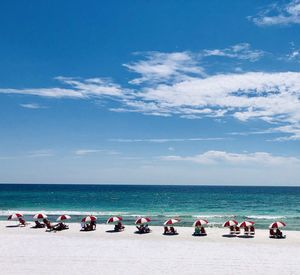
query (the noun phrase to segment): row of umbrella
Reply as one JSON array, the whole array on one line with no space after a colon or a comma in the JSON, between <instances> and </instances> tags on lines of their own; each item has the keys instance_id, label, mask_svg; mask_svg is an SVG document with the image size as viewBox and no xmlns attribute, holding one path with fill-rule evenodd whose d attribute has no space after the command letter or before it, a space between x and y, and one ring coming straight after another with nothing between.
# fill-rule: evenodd
<instances>
[{"instance_id":1,"label":"row of umbrella","mask_svg":"<svg viewBox=\"0 0 300 275\"><path fill-rule=\"evenodd\" d=\"M223 225L223 227L226 227L237 226L242 228L254 226L252 225L256 224L252 221L243 221L242 223L238 224L239 223L235 220L227 220ZM271 223L269 227L271 229L275 229L284 227L287 225L283 222L281 221L277 221L272 223Z\"/></svg>"},{"instance_id":2,"label":"row of umbrella","mask_svg":"<svg viewBox=\"0 0 300 275\"><path fill-rule=\"evenodd\" d=\"M88 215L81 220L81 222L86 223L95 222L97 219L97 217L92 215ZM146 217L139 217L135 222L135 224L142 224L147 223L151 221L150 218ZM17 220L24 217L23 216L21 213L15 213L8 216L8 220ZM46 214L42 213L38 213L33 216L33 220L47 219L48 218ZM118 222L122 221L122 217L114 216L112 217L110 217L107 221L107 223L111 223ZM60 216L57 219L57 221L63 221L71 219L71 216L65 214Z\"/></svg>"},{"instance_id":3,"label":"row of umbrella","mask_svg":"<svg viewBox=\"0 0 300 275\"><path fill-rule=\"evenodd\" d=\"M8 216L8 220L17 220L24 217L23 216L21 213L15 213L13 214ZM46 219L47 219L47 215L43 213L38 213L33 216L33 220ZM68 215L62 215L57 218L57 221L62 221L67 220L72 218Z\"/></svg>"},{"instance_id":4,"label":"row of umbrella","mask_svg":"<svg viewBox=\"0 0 300 275\"><path fill-rule=\"evenodd\" d=\"M244 221L239 224L236 220L228 220L223 224L223 228L224 227L238 226L242 228L249 227L254 225L254 221ZM271 229L275 229L284 227L287 225L283 222L281 221L277 221L272 223L269 227ZM97 219L97 217L92 215L88 215L81 220L81 222L86 223L95 222ZM139 217L135 222L135 224L142 224L147 223L151 221L150 218L146 217ZM208 224L208 221L203 219L197 219L193 224L193 226L204 226ZM111 223L123 221L122 217L118 216L111 216L107 221L107 223ZM171 218L164 222L164 225L169 226L167 225L172 225L177 223L181 220L176 218ZM23 217L24 216L20 213L15 213L9 216L8 215L8 220L18 220L18 219ZM39 213L33 216L33 220L46 219L47 215L43 213ZM71 219L71 216L67 215L62 215L57 218L57 221L63 221Z\"/></svg>"}]
</instances>

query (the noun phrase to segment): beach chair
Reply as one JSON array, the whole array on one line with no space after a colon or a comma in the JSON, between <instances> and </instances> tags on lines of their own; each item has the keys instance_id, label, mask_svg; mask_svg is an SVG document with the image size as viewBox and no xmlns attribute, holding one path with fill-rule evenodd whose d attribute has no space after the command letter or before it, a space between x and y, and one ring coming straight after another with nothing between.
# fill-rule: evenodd
<instances>
[{"instance_id":1,"label":"beach chair","mask_svg":"<svg viewBox=\"0 0 300 275\"><path fill-rule=\"evenodd\" d=\"M149 229L148 225L142 225L140 226L136 226L137 230L138 228L138 233L142 234L149 233L151 232L150 227Z\"/></svg>"},{"instance_id":2,"label":"beach chair","mask_svg":"<svg viewBox=\"0 0 300 275\"><path fill-rule=\"evenodd\" d=\"M119 222L115 225L114 230L114 231L119 232L124 231L125 227L124 224L123 226L121 222Z\"/></svg>"},{"instance_id":3,"label":"beach chair","mask_svg":"<svg viewBox=\"0 0 300 275\"><path fill-rule=\"evenodd\" d=\"M249 234L251 235L255 235L255 229L253 225L252 227L251 225Z\"/></svg>"},{"instance_id":4,"label":"beach chair","mask_svg":"<svg viewBox=\"0 0 300 275\"><path fill-rule=\"evenodd\" d=\"M69 229L69 226L61 222L53 226L53 230L58 231L60 231L64 230Z\"/></svg>"},{"instance_id":5,"label":"beach chair","mask_svg":"<svg viewBox=\"0 0 300 275\"><path fill-rule=\"evenodd\" d=\"M230 235L234 235L235 233L235 228L232 226L230 226Z\"/></svg>"},{"instance_id":6,"label":"beach chair","mask_svg":"<svg viewBox=\"0 0 300 275\"><path fill-rule=\"evenodd\" d=\"M26 226L27 223L26 222L23 218L19 218L19 225L22 226Z\"/></svg>"},{"instance_id":7,"label":"beach chair","mask_svg":"<svg viewBox=\"0 0 300 275\"><path fill-rule=\"evenodd\" d=\"M45 224L38 222L40 221L35 221L35 225L31 228L44 228L45 226Z\"/></svg>"},{"instance_id":8,"label":"beach chair","mask_svg":"<svg viewBox=\"0 0 300 275\"><path fill-rule=\"evenodd\" d=\"M250 234L249 229L250 228L246 226L245 228L244 226L244 235L248 236Z\"/></svg>"},{"instance_id":9,"label":"beach chair","mask_svg":"<svg viewBox=\"0 0 300 275\"><path fill-rule=\"evenodd\" d=\"M237 226L236 225L234 232L234 234L238 235L239 233L240 235L240 228Z\"/></svg>"}]
</instances>

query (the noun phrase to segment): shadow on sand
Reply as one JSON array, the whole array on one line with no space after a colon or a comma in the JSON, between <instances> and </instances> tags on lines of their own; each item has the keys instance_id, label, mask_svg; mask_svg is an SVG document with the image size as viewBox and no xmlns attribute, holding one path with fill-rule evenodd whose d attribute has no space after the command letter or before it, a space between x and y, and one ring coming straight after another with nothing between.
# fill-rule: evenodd
<instances>
[{"instance_id":1,"label":"shadow on sand","mask_svg":"<svg viewBox=\"0 0 300 275\"><path fill-rule=\"evenodd\" d=\"M9 228L13 228L20 227L19 225L8 225L5 227Z\"/></svg>"},{"instance_id":2,"label":"shadow on sand","mask_svg":"<svg viewBox=\"0 0 300 275\"><path fill-rule=\"evenodd\" d=\"M231 238L238 237L236 235L232 234L223 234L222 237Z\"/></svg>"},{"instance_id":3,"label":"shadow on sand","mask_svg":"<svg viewBox=\"0 0 300 275\"><path fill-rule=\"evenodd\" d=\"M252 235L240 235L236 237L240 238L244 238L247 239L254 238L254 236Z\"/></svg>"},{"instance_id":4,"label":"shadow on sand","mask_svg":"<svg viewBox=\"0 0 300 275\"><path fill-rule=\"evenodd\" d=\"M122 231L116 231L112 229L113 230L107 230L104 232L109 233L118 233Z\"/></svg>"}]
</instances>

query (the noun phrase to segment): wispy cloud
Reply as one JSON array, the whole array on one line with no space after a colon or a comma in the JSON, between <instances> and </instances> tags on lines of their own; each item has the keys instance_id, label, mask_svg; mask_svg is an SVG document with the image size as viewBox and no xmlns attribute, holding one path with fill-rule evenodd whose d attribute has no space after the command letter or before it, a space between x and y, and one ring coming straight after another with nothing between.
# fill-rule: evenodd
<instances>
[{"instance_id":1,"label":"wispy cloud","mask_svg":"<svg viewBox=\"0 0 300 275\"><path fill-rule=\"evenodd\" d=\"M266 54L264 51L260 50L252 50L250 44L248 43L240 43L224 49L220 49L206 50L203 51L203 56L214 56L223 57L234 58L244 60L248 60L252 62L259 60L262 57Z\"/></svg>"},{"instance_id":2,"label":"wispy cloud","mask_svg":"<svg viewBox=\"0 0 300 275\"><path fill-rule=\"evenodd\" d=\"M79 149L74 151L75 155L79 156L83 156L97 153L102 153L108 155L119 155L120 153L116 151L112 150L96 149Z\"/></svg>"},{"instance_id":3,"label":"wispy cloud","mask_svg":"<svg viewBox=\"0 0 300 275\"><path fill-rule=\"evenodd\" d=\"M47 107L40 105L36 103L23 103L25 104L20 104L21 107L29 109L43 109Z\"/></svg>"},{"instance_id":4,"label":"wispy cloud","mask_svg":"<svg viewBox=\"0 0 300 275\"><path fill-rule=\"evenodd\" d=\"M269 6L264 9L256 16L251 16L247 18L251 20L257 25L260 26L285 25L296 24L300 24L300 0L293 0L286 4L282 5L278 4L280 3L275 3Z\"/></svg>"},{"instance_id":5,"label":"wispy cloud","mask_svg":"<svg viewBox=\"0 0 300 275\"><path fill-rule=\"evenodd\" d=\"M234 153L222 151L207 151L207 152L200 154L192 156L182 156L174 155L164 156L160 157L161 160L168 161L177 161L192 162L205 165L210 165L227 164L239 166L244 165L263 165L267 166L282 165L300 165L300 159L295 157L275 156L271 154L266 152L244 153Z\"/></svg>"},{"instance_id":6,"label":"wispy cloud","mask_svg":"<svg viewBox=\"0 0 300 275\"><path fill-rule=\"evenodd\" d=\"M55 77L62 85L68 85L70 88L55 87L51 88L45 88L25 89L6 89L0 88L0 93L5 94L15 94L32 95L44 97L55 98L71 98L88 99L88 98L109 96L116 97L125 97L126 92L120 88L120 86L114 83L107 79L99 78L85 79L81 79L61 77Z\"/></svg>"},{"instance_id":7,"label":"wispy cloud","mask_svg":"<svg viewBox=\"0 0 300 275\"><path fill-rule=\"evenodd\" d=\"M37 150L31 151L17 155L8 155L0 156L0 160L18 159L29 158L37 158L52 157L55 155L54 151L50 149L40 149L42 150Z\"/></svg>"},{"instance_id":8,"label":"wispy cloud","mask_svg":"<svg viewBox=\"0 0 300 275\"><path fill-rule=\"evenodd\" d=\"M115 142L128 143L149 142L150 143L159 143L178 142L197 141L213 141L224 140L224 138L218 137L213 137L211 138L161 138L143 139L110 139L109 141Z\"/></svg>"}]
</instances>

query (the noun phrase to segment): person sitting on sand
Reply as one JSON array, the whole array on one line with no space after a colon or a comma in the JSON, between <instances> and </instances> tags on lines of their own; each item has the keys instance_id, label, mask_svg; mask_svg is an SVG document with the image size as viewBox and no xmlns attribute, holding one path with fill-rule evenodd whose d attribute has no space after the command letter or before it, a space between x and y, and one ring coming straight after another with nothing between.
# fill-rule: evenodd
<instances>
[{"instance_id":1,"label":"person sitting on sand","mask_svg":"<svg viewBox=\"0 0 300 275\"><path fill-rule=\"evenodd\" d=\"M275 237L275 233L273 229L271 229L270 228L269 233L270 238L274 238Z\"/></svg>"},{"instance_id":2,"label":"person sitting on sand","mask_svg":"<svg viewBox=\"0 0 300 275\"><path fill-rule=\"evenodd\" d=\"M277 228L275 234L276 237L278 238L282 238L283 236L283 235L279 228Z\"/></svg>"},{"instance_id":3,"label":"person sitting on sand","mask_svg":"<svg viewBox=\"0 0 300 275\"><path fill-rule=\"evenodd\" d=\"M202 226L201 229L201 234L203 235L207 235L205 228Z\"/></svg>"},{"instance_id":4,"label":"person sitting on sand","mask_svg":"<svg viewBox=\"0 0 300 275\"><path fill-rule=\"evenodd\" d=\"M200 235L201 231L200 227L198 226L195 227L194 235Z\"/></svg>"},{"instance_id":5,"label":"person sitting on sand","mask_svg":"<svg viewBox=\"0 0 300 275\"><path fill-rule=\"evenodd\" d=\"M173 226L171 226L170 229L171 234L176 234L177 232Z\"/></svg>"},{"instance_id":6,"label":"person sitting on sand","mask_svg":"<svg viewBox=\"0 0 300 275\"><path fill-rule=\"evenodd\" d=\"M166 226L164 226L164 234L169 234L170 232L169 228Z\"/></svg>"},{"instance_id":7,"label":"person sitting on sand","mask_svg":"<svg viewBox=\"0 0 300 275\"><path fill-rule=\"evenodd\" d=\"M92 230L96 230L96 221L91 221L90 225L91 229Z\"/></svg>"},{"instance_id":8,"label":"person sitting on sand","mask_svg":"<svg viewBox=\"0 0 300 275\"><path fill-rule=\"evenodd\" d=\"M49 230L50 231L55 230L55 229L57 225L52 225L48 219L43 219L44 224L46 225L48 231Z\"/></svg>"},{"instance_id":9,"label":"person sitting on sand","mask_svg":"<svg viewBox=\"0 0 300 275\"><path fill-rule=\"evenodd\" d=\"M122 223L119 221L115 226L114 230L118 232L123 231L125 228L124 224L123 226Z\"/></svg>"},{"instance_id":10,"label":"person sitting on sand","mask_svg":"<svg viewBox=\"0 0 300 275\"><path fill-rule=\"evenodd\" d=\"M145 224L144 229L144 233L149 233L151 231L149 227L148 228L148 224Z\"/></svg>"}]
</instances>

